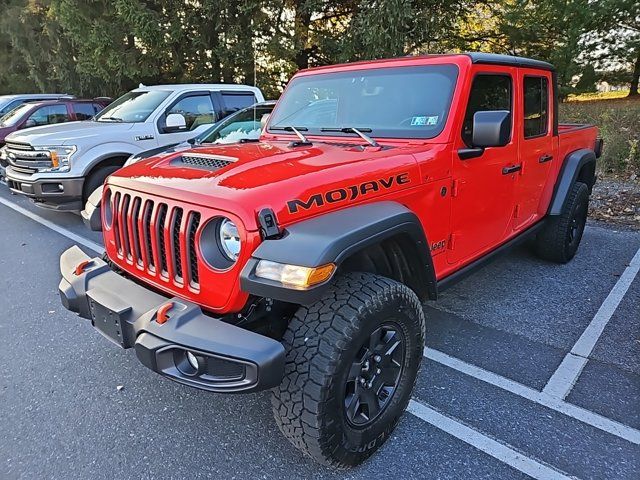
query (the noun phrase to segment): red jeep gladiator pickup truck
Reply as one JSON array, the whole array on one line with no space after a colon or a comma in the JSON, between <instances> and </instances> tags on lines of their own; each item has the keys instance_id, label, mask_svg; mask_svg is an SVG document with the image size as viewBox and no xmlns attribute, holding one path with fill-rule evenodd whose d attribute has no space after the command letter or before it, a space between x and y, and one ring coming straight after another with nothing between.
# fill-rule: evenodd
<instances>
[{"instance_id":1,"label":"red jeep gladiator pickup truck","mask_svg":"<svg viewBox=\"0 0 640 480\"><path fill-rule=\"evenodd\" d=\"M280 429L295 446L319 461L334 466L356 465L372 454L390 435L408 404L423 354L426 321L422 304L491 258L529 238L541 258L563 264L573 257L581 240L602 143L594 126L558 124L556 75L551 64L518 57L475 53L413 57L332 66L301 71L293 77L271 116L260 139L231 145L201 145L189 150L155 156L119 170L107 179L101 204L106 257L92 259L75 246L61 255L61 299L66 308L89 320L99 332L123 348L133 348L143 365L179 383L214 392L248 392L271 388L273 410Z\"/></svg>"}]
</instances>

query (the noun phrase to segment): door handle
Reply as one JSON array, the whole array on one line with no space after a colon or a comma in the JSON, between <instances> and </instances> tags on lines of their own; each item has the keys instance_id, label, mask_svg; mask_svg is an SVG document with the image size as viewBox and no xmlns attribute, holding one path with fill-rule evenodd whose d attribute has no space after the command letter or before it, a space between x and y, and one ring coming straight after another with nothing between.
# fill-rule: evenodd
<instances>
[{"instance_id":1,"label":"door handle","mask_svg":"<svg viewBox=\"0 0 640 480\"><path fill-rule=\"evenodd\" d=\"M505 167L503 167L502 172L503 175L507 175L521 170L522 168L522 164L518 164L516 165Z\"/></svg>"},{"instance_id":2,"label":"door handle","mask_svg":"<svg viewBox=\"0 0 640 480\"><path fill-rule=\"evenodd\" d=\"M552 160L553 158L553 156L548 154L543 154L539 159L539 163L544 163Z\"/></svg>"}]
</instances>

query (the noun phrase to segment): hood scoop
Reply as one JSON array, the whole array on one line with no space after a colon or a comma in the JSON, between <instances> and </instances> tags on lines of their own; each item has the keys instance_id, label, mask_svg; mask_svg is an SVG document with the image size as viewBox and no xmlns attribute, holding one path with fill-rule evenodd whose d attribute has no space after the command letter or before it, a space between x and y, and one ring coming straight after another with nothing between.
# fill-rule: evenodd
<instances>
[{"instance_id":1,"label":"hood scoop","mask_svg":"<svg viewBox=\"0 0 640 480\"><path fill-rule=\"evenodd\" d=\"M195 168L210 171L215 171L225 167L237 161L237 158L219 155L201 154L196 154L186 153L171 160L170 165L180 167Z\"/></svg>"}]
</instances>

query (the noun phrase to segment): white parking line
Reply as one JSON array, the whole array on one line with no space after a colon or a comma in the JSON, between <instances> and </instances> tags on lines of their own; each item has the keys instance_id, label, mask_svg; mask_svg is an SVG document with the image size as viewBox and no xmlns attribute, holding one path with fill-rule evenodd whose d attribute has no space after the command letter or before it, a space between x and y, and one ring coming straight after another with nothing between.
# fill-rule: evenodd
<instances>
[{"instance_id":1,"label":"white parking line","mask_svg":"<svg viewBox=\"0 0 640 480\"><path fill-rule=\"evenodd\" d=\"M61 227L50 221L16 204L1 197L0 198L0 203L29 218L51 229L75 242L80 244L98 253L102 253L104 251L104 247L97 243L87 239L65 228Z\"/></svg>"},{"instance_id":2,"label":"white parking line","mask_svg":"<svg viewBox=\"0 0 640 480\"><path fill-rule=\"evenodd\" d=\"M411 399L407 411L424 421L470 445L506 464L536 479L542 480L559 479L567 480L573 478L551 466L540 462L521 453L511 447L492 438L419 402Z\"/></svg>"},{"instance_id":3,"label":"white parking line","mask_svg":"<svg viewBox=\"0 0 640 480\"><path fill-rule=\"evenodd\" d=\"M640 249L639 249L616 283L592 320L571 350L565 357L544 388L543 392L563 400L569 394L579 377L586 363L588 358L611 318L640 270Z\"/></svg>"},{"instance_id":4,"label":"white parking line","mask_svg":"<svg viewBox=\"0 0 640 480\"><path fill-rule=\"evenodd\" d=\"M434 349L424 348L424 356L429 359L516 395L570 417L596 428L640 446L640 431L628 426L572 404L543 392L531 388L507 378L473 365Z\"/></svg>"}]
</instances>

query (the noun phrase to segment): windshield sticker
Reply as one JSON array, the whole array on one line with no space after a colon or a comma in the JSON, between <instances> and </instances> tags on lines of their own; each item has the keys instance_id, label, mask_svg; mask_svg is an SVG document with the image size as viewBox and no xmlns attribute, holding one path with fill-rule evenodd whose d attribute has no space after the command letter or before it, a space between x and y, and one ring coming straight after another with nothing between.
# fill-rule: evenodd
<instances>
[{"instance_id":1,"label":"windshield sticker","mask_svg":"<svg viewBox=\"0 0 640 480\"><path fill-rule=\"evenodd\" d=\"M433 126L437 124L439 116L415 116L411 118L411 126Z\"/></svg>"}]
</instances>

